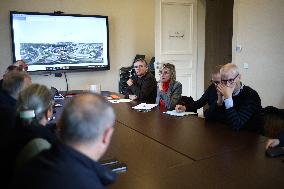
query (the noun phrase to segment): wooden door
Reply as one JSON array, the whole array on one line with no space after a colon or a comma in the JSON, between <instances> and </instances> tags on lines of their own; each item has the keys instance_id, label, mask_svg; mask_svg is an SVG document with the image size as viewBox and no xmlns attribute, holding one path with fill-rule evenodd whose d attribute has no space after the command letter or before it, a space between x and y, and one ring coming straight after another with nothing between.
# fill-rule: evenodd
<instances>
[{"instance_id":1,"label":"wooden door","mask_svg":"<svg viewBox=\"0 0 284 189\"><path fill-rule=\"evenodd\" d=\"M155 27L155 47L156 65L156 69L158 69L161 63L173 63L176 67L177 80L181 82L183 86L183 95L191 96L196 99L197 55L197 5L196 0L156 0L155 5ZM156 77L158 81L159 79L158 70L156 73Z\"/></svg>"}]
</instances>

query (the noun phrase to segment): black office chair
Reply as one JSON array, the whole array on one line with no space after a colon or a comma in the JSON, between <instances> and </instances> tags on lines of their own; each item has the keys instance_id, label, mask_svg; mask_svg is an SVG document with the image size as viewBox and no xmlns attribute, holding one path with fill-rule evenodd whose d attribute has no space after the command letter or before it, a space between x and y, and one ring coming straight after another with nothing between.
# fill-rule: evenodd
<instances>
[{"instance_id":1,"label":"black office chair","mask_svg":"<svg viewBox=\"0 0 284 189\"><path fill-rule=\"evenodd\" d=\"M144 59L145 61L145 55L137 54L136 55L134 59L132 64L138 59Z\"/></svg>"},{"instance_id":2,"label":"black office chair","mask_svg":"<svg viewBox=\"0 0 284 189\"><path fill-rule=\"evenodd\" d=\"M44 150L51 148L51 144L46 140L42 138L34 138L24 146L24 147L19 153L16 158L15 165L15 171L17 171L21 169L24 165L37 155Z\"/></svg>"},{"instance_id":3,"label":"black office chair","mask_svg":"<svg viewBox=\"0 0 284 189\"><path fill-rule=\"evenodd\" d=\"M155 74L155 64L154 66L155 61L155 57L152 57L148 65L148 68L151 74L152 73L154 76Z\"/></svg>"},{"instance_id":4,"label":"black office chair","mask_svg":"<svg viewBox=\"0 0 284 189\"><path fill-rule=\"evenodd\" d=\"M268 107L263 108L262 112L263 120L263 127L264 135L270 138L274 138L278 135L280 131L284 130L284 109L279 109L275 107L271 106L266 106Z\"/></svg>"}]
</instances>

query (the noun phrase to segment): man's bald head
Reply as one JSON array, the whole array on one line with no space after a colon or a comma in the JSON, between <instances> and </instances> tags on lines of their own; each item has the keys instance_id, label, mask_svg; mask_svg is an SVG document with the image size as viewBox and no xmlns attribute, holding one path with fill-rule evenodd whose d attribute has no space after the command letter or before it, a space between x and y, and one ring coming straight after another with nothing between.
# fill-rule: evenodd
<instances>
[{"instance_id":1,"label":"man's bald head","mask_svg":"<svg viewBox=\"0 0 284 189\"><path fill-rule=\"evenodd\" d=\"M96 94L86 93L73 98L65 107L60 121L61 127L61 137L63 142L76 144L81 143L87 143L91 142L96 141L99 136L103 134L105 130L113 126L115 119L115 115L112 106L102 97Z\"/></svg>"}]
</instances>

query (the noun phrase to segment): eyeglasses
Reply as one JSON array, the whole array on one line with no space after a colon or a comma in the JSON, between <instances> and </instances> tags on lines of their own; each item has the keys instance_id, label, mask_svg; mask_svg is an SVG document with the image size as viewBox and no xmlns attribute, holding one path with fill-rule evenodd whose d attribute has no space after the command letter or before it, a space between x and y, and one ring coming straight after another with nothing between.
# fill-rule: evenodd
<instances>
[{"instance_id":1,"label":"eyeglasses","mask_svg":"<svg viewBox=\"0 0 284 189\"><path fill-rule=\"evenodd\" d=\"M222 82L218 81L210 80L212 81L210 82L216 85L218 85Z\"/></svg>"},{"instance_id":2,"label":"eyeglasses","mask_svg":"<svg viewBox=\"0 0 284 189\"><path fill-rule=\"evenodd\" d=\"M235 80L239 75L238 73L233 79L223 80L222 78L221 83L224 84L228 84L226 83L233 84Z\"/></svg>"}]
</instances>

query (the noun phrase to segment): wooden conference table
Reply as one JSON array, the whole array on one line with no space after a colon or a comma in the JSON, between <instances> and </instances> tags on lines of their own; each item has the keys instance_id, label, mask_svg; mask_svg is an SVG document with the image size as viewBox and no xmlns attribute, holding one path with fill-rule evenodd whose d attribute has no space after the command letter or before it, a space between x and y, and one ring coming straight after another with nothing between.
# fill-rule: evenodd
<instances>
[{"instance_id":1,"label":"wooden conference table","mask_svg":"<svg viewBox=\"0 0 284 189\"><path fill-rule=\"evenodd\" d=\"M207 122L203 119L195 116L177 117L170 116L165 114L156 108L149 112L138 112L131 108L131 107L137 104L132 103L121 103L113 105L116 115L115 131L110 145L105 155L102 159L115 158L127 164L128 168L127 172L119 174L118 180L107 188L114 189L156 189L219 188L284 188L284 164L280 158L269 158L265 156L264 151L265 142L267 138L256 134L242 131L238 132L228 129L225 125ZM61 114L61 108L58 108L57 115ZM70 99L65 98L65 102Z\"/></svg>"},{"instance_id":2,"label":"wooden conference table","mask_svg":"<svg viewBox=\"0 0 284 189\"><path fill-rule=\"evenodd\" d=\"M103 158L116 157L119 161L127 163L128 171L119 175L117 182L108 187L112 189L165 189L172 188L176 189L183 188L284 188L284 164L280 158L269 158L265 156L264 151L265 142L267 138L253 133L232 131L224 125L213 123L208 123L203 119L195 116L177 117L170 116L161 112L156 108L149 112L137 112L131 108L135 104L129 103L113 104L117 116L114 135L112 141L108 150Z\"/></svg>"}]
</instances>

